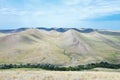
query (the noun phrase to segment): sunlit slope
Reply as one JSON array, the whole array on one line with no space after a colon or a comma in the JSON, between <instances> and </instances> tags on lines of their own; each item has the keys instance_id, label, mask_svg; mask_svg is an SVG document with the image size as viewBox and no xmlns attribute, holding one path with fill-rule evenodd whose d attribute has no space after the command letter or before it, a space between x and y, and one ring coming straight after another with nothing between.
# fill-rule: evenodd
<instances>
[{"instance_id":1,"label":"sunlit slope","mask_svg":"<svg viewBox=\"0 0 120 80\"><path fill-rule=\"evenodd\" d=\"M100 33L96 31L91 32L87 33L79 32L75 30L72 30L72 29L65 32L58 32L54 30L48 31L37 29L29 29L27 30L15 33L12 33L8 35L0 37L0 63L48 63L55 64L72 65L89 63L93 62L106 61L114 63L120 63L120 36L118 35L108 35Z\"/></svg>"},{"instance_id":2,"label":"sunlit slope","mask_svg":"<svg viewBox=\"0 0 120 80\"><path fill-rule=\"evenodd\" d=\"M0 33L0 37L2 37L7 35L9 34Z\"/></svg>"},{"instance_id":3,"label":"sunlit slope","mask_svg":"<svg viewBox=\"0 0 120 80\"><path fill-rule=\"evenodd\" d=\"M23 62L32 63L30 62L38 63L42 63L42 62L46 63L50 62L48 63L58 63L56 62L63 63L69 61L69 59L66 55L62 54L63 52L63 50L59 48L54 44L50 42L49 43L49 38L53 38L50 36L49 37L50 32L49 34L46 32L34 29L29 29L31 30L23 31L25 32L15 33L1 38L0 41L1 42L0 49L1 52L0 53L1 57L0 55L0 61L3 62L10 62L8 63L15 62Z\"/></svg>"},{"instance_id":4,"label":"sunlit slope","mask_svg":"<svg viewBox=\"0 0 120 80\"><path fill-rule=\"evenodd\" d=\"M107 61L115 63L120 63L120 36L106 35L101 34L97 32L93 32L91 33L84 34L83 32L80 36L82 36L85 42L89 45L90 45L93 50L94 50L95 54L96 54L104 60L102 61Z\"/></svg>"}]
</instances>

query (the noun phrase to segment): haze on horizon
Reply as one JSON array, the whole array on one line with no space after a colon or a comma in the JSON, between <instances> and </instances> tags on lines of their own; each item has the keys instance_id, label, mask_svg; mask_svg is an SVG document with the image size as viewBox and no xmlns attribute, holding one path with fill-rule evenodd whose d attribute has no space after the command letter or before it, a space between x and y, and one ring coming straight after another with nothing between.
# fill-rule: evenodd
<instances>
[{"instance_id":1,"label":"haze on horizon","mask_svg":"<svg viewBox=\"0 0 120 80\"><path fill-rule=\"evenodd\" d=\"M120 0L0 0L0 29L16 28L25 27L66 27L64 28L69 27L84 28L88 28L105 29L120 30Z\"/></svg>"}]
</instances>

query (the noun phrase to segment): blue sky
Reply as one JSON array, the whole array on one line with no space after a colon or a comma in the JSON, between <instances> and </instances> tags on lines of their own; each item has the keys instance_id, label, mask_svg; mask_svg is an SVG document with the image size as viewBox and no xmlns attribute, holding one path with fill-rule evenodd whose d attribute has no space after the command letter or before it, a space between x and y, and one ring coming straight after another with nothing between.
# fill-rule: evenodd
<instances>
[{"instance_id":1,"label":"blue sky","mask_svg":"<svg viewBox=\"0 0 120 80\"><path fill-rule=\"evenodd\" d=\"M70 27L83 28L87 28L104 29L109 29L120 30L120 0L0 0L0 29L16 28L25 27Z\"/></svg>"}]
</instances>

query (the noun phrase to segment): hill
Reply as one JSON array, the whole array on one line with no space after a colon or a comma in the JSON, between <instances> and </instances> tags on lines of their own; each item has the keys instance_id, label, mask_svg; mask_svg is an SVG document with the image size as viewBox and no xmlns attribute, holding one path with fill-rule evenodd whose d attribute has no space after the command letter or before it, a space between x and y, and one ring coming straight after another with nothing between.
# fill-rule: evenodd
<instances>
[{"instance_id":1,"label":"hill","mask_svg":"<svg viewBox=\"0 0 120 80\"><path fill-rule=\"evenodd\" d=\"M118 31L101 30L87 29L66 28L40 28L32 29L23 28L16 30L16 29L9 32L9 30L7 30L7 32L4 30L0 30L0 63L48 63L52 64L71 65L86 64L88 63L104 61L112 63L120 63L120 32Z\"/></svg>"}]
</instances>

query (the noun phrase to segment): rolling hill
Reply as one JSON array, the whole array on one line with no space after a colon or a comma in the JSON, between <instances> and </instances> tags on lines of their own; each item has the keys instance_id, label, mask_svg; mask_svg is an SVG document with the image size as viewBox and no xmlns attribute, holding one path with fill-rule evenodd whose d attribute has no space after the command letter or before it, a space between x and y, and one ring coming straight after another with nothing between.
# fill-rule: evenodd
<instances>
[{"instance_id":1,"label":"rolling hill","mask_svg":"<svg viewBox=\"0 0 120 80\"><path fill-rule=\"evenodd\" d=\"M0 63L46 63L55 64L68 65L72 65L85 64L95 62L106 61L112 63L120 63L120 32L118 31L100 30L88 29L64 28L34 28L30 29L26 28L20 28L22 29L4 30L0 30Z\"/></svg>"}]
</instances>

